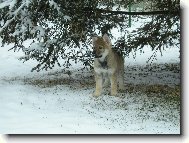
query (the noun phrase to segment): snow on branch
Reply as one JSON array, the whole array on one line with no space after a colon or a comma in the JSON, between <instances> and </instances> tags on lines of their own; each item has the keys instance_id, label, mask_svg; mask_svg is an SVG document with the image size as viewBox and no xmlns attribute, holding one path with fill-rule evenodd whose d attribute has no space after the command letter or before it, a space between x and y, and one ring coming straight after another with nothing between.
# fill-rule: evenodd
<instances>
[{"instance_id":1,"label":"snow on branch","mask_svg":"<svg viewBox=\"0 0 189 143\"><path fill-rule=\"evenodd\" d=\"M5 24L0 28L0 34L2 32L4 28L5 28L13 21L20 11L25 5L27 3L23 2L20 7L13 12L10 12L9 16L10 15L14 15L11 19L7 20ZM10 2L9 5L10 7L8 8L12 9L13 8L9 8L13 6L13 2L15 6L16 0L14 0L12 1L11 2L9 1ZM3 5L1 2L0 6L2 4Z\"/></svg>"},{"instance_id":2,"label":"snow on branch","mask_svg":"<svg viewBox=\"0 0 189 143\"><path fill-rule=\"evenodd\" d=\"M139 12L134 12L120 11L114 11L103 9L96 9L97 12L104 13L109 13L113 15L121 14L128 15L158 15L162 14L167 15L167 14L180 15L180 11L179 10L177 11L167 11L169 10L165 11L153 11Z\"/></svg>"},{"instance_id":3,"label":"snow on branch","mask_svg":"<svg viewBox=\"0 0 189 143\"><path fill-rule=\"evenodd\" d=\"M4 8L5 7L9 6L9 9L12 9L13 8L17 1L18 0L7 0L1 3L0 4L0 9Z\"/></svg>"},{"instance_id":4,"label":"snow on branch","mask_svg":"<svg viewBox=\"0 0 189 143\"><path fill-rule=\"evenodd\" d=\"M2 28L0 28L0 34L3 30L3 29L7 27L15 18L15 16L9 20L7 20L5 24L4 24Z\"/></svg>"},{"instance_id":5,"label":"snow on branch","mask_svg":"<svg viewBox=\"0 0 189 143\"><path fill-rule=\"evenodd\" d=\"M60 8L57 4L57 3L53 1L55 0L49 0L49 4L50 6L55 8L58 12L59 13L60 12Z\"/></svg>"}]
</instances>

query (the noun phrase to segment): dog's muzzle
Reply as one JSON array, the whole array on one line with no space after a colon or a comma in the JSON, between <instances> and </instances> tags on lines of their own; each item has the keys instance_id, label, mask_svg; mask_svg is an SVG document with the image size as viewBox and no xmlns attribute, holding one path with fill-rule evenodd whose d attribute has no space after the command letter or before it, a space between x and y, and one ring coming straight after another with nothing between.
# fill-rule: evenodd
<instances>
[{"instance_id":1,"label":"dog's muzzle","mask_svg":"<svg viewBox=\"0 0 189 143\"><path fill-rule=\"evenodd\" d=\"M101 58L103 56L101 55L97 55L95 50L94 52L93 50L93 56L96 58Z\"/></svg>"}]
</instances>

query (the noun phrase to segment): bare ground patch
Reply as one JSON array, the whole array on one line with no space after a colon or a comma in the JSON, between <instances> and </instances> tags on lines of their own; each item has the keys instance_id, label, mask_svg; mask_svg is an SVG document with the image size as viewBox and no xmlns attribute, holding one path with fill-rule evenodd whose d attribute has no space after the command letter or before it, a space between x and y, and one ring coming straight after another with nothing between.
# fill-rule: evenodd
<instances>
[{"instance_id":1,"label":"bare ground patch","mask_svg":"<svg viewBox=\"0 0 189 143\"><path fill-rule=\"evenodd\" d=\"M147 94L157 94L170 95L175 97L179 97L181 92L180 81L180 66L179 62L174 64L158 64L143 66L129 66L125 67L125 90L121 92L124 93L134 93L139 92ZM23 83L42 88L50 88L59 85L65 86L64 85L77 89L80 88L80 89L85 88L94 88L95 84L93 72L92 70L88 70L70 71L60 70L62 71L58 71L50 72L41 76L37 76L32 78L24 77L16 77L10 78L4 77L1 79L7 82L17 82L19 81Z\"/></svg>"}]
</instances>

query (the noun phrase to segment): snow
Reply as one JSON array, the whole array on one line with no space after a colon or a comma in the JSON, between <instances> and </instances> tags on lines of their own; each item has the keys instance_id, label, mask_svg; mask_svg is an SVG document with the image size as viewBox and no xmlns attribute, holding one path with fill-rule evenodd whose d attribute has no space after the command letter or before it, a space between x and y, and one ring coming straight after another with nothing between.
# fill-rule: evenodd
<instances>
[{"instance_id":1,"label":"snow","mask_svg":"<svg viewBox=\"0 0 189 143\"><path fill-rule=\"evenodd\" d=\"M5 8L3 7L9 6L10 9L12 9L16 3L18 1L14 0L7 0L1 3L0 4L0 9Z\"/></svg>"},{"instance_id":2,"label":"snow","mask_svg":"<svg viewBox=\"0 0 189 143\"><path fill-rule=\"evenodd\" d=\"M10 9L8 13L10 14L8 15L14 15L13 18L10 19L6 21L7 22L3 25L4 26L0 28L0 34L3 30L3 29L7 27L16 17L21 10L25 5L27 3L22 3L20 7L18 8L13 12L11 12L12 7L13 8L17 1L15 0L11 1L12 2L8 1L5 2L1 3L0 4L0 8L3 8L8 5L10 6L9 9Z\"/></svg>"},{"instance_id":3,"label":"snow","mask_svg":"<svg viewBox=\"0 0 189 143\"><path fill-rule=\"evenodd\" d=\"M5 28L13 21L15 17L11 18L11 19L6 21L6 23L2 26L4 27L0 28L0 34L2 32L4 28Z\"/></svg>"},{"instance_id":4,"label":"snow","mask_svg":"<svg viewBox=\"0 0 189 143\"><path fill-rule=\"evenodd\" d=\"M144 47L142 52L139 51L135 54L134 50L127 58L126 63L127 61L127 64L131 65L135 64L136 65L144 65L152 63L150 62L154 63L151 59L150 61L149 59L152 55L154 51L151 50L150 47L146 47L148 46ZM176 63L180 61L180 49L176 47L170 47L172 48L168 48L164 50L162 54L164 55L161 55L160 51L157 51L156 54L156 58L155 63L159 63L159 64L164 63Z\"/></svg>"},{"instance_id":5,"label":"snow","mask_svg":"<svg viewBox=\"0 0 189 143\"><path fill-rule=\"evenodd\" d=\"M71 17L67 15L65 15L64 18L66 21L69 20L67 21L71 21Z\"/></svg>"},{"instance_id":6,"label":"snow","mask_svg":"<svg viewBox=\"0 0 189 143\"><path fill-rule=\"evenodd\" d=\"M94 88L93 71L81 70L81 64L73 65L70 70L65 70L57 66L52 71L30 72L31 70L37 63L33 60L23 63L17 59L25 55L21 52L7 51L12 45L7 45L4 47L0 47L0 90L1 94L0 115L0 133L5 134L44 134L48 133L55 134L180 134L180 111L177 103L165 101L164 99L164 95L155 96L142 93L131 93L126 91L122 93L117 97L108 96L108 91L104 90L103 95L98 98L94 98L92 95ZM132 84L137 84L142 83L153 84L158 80L155 73L150 79L144 77L140 77L138 66L142 67L146 65L146 60L152 52L146 47L144 54L137 53L137 58L133 59L131 55L125 59L126 75L125 73L126 82ZM176 48L170 48L162 56L158 55L156 64L173 63L180 62L179 57L179 50ZM180 84L180 74L171 73L171 71L163 72L158 72L160 77L166 76L165 81L160 79L158 84ZM31 40L27 40L24 45L30 46ZM133 74L138 79L132 80L134 78L127 75ZM134 67L136 68L135 72L131 69ZM144 73L148 73L150 71L144 71Z\"/></svg>"},{"instance_id":7,"label":"snow","mask_svg":"<svg viewBox=\"0 0 189 143\"><path fill-rule=\"evenodd\" d=\"M55 8L55 10L56 8L59 14L60 12L60 7L56 4L58 3L54 2L54 0L49 0L49 4L50 6Z\"/></svg>"}]
</instances>

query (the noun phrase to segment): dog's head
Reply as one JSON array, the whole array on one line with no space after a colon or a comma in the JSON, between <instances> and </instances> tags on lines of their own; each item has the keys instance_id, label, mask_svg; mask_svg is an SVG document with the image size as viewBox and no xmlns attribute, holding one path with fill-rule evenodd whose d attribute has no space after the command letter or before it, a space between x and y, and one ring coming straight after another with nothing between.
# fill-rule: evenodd
<instances>
[{"instance_id":1,"label":"dog's head","mask_svg":"<svg viewBox=\"0 0 189 143\"><path fill-rule=\"evenodd\" d=\"M103 59L108 55L109 51L111 48L111 42L107 34L104 34L103 37L92 37L93 45L93 53L96 59L97 58L103 58Z\"/></svg>"}]
</instances>

